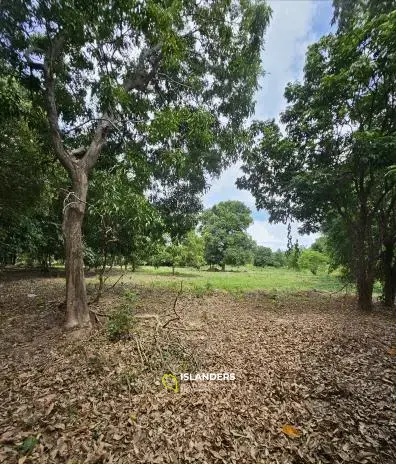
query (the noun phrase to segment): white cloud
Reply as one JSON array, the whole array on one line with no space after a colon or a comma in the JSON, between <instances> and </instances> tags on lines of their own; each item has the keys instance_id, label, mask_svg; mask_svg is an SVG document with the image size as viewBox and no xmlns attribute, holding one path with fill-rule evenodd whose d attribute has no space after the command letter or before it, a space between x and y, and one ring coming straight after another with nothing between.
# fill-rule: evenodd
<instances>
[{"instance_id":1,"label":"white cloud","mask_svg":"<svg viewBox=\"0 0 396 464\"><path fill-rule=\"evenodd\" d=\"M305 55L308 45L317 40L323 31L318 32L314 30L314 17L322 13L329 15L328 2L320 2L313 0L274 0L269 2L273 10L271 22L266 35L265 49L262 55L263 64L266 74L261 80L261 87L256 96L257 103L254 119L278 118L280 112L284 109L286 104L283 95L286 83L302 78ZM220 201L233 200L241 200L255 212L255 200L249 192L238 190L235 185L236 178L242 175L238 164L224 171L220 178L212 182L212 187L203 199L206 208ZM249 232L258 243L275 249L280 248L286 249L287 239L287 227L282 224L270 224L266 221L256 220L253 225L249 228ZM316 239L317 233L309 236L298 236L296 230L298 225L294 224L292 229L294 238L298 238L300 244L308 246ZM332 18L328 17L328 24Z\"/></svg>"},{"instance_id":2,"label":"white cloud","mask_svg":"<svg viewBox=\"0 0 396 464\"><path fill-rule=\"evenodd\" d=\"M235 185L236 179L242 175L240 168L241 163L237 163L224 171L218 179L212 181L212 186L207 194L203 198L205 208L208 208L221 201L234 200L240 200L253 210L255 209L255 201L253 196L247 190L238 190Z\"/></svg>"},{"instance_id":3,"label":"white cloud","mask_svg":"<svg viewBox=\"0 0 396 464\"><path fill-rule=\"evenodd\" d=\"M285 250L287 246L287 225L279 223L280 224L270 224L268 221L257 220L249 227L248 232L257 243L259 245L269 247L273 250L281 249ZM297 238L300 245L307 247L311 245L319 236L319 234L315 234L300 236L297 231L298 225L297 223L293 223L291 229L293 243Z\"/></svg>"},{"instance_id":4,"label":"white cloud","mask_svg":"<svg viewBox=\"0 0 396 464\"><path fill-rule=\"evenodd\" d=\"M256 118L263 119L277 117L285 105L283 95L286 84L291 81L301 78L306 50L308 45L316 39L313 29L313 20L318 8L319 2L302 0L280 1L269 1L273 11L271 22L266 35L265 49L262 55L263 64L266 74L261 81L261 90L257 93Z\"/></svg>"}]
</instances>

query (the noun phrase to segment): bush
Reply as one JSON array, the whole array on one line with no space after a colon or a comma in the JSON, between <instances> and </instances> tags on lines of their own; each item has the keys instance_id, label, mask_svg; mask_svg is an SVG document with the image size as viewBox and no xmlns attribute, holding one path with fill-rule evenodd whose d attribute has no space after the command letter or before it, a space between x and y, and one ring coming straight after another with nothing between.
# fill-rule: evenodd
<instances>
[{"instance_id":1,"label":"bush","mask_svg":"<svg viewBox=\"0 0 396 464\"><path fill-rule=\"evenodd\" d=\"M119 340L128 338L131 330L134 324L134 320L132 312L129 306L123 305L112 313L109 317L107 325L107 336L109 340L114 342Z\"/></svg>"},{"instance_id":2,"label":"bush","mask_svg":"<svg viewBox=\"0 0 396 464\"><path fill-rule=\"evenodd\" d=\"M273 254L271 248L266 247L262 246L257 246L254 252L254 266L258 267L273 266L274 264Z\"/></svg>"},{"instance_id":3,"label":"bush","mask_svg":"<svg viewBox=\"0 0 396 464\"><path fill-rule=\"evenodd\" d=\"M327 264L328 260L327 256L317 251L308 249L304 250L299 258L299 264L300 268L305 269L309 269L312 273L312 274L316 275L319 269L323 268Z\"/></svg>"}]
</instances>

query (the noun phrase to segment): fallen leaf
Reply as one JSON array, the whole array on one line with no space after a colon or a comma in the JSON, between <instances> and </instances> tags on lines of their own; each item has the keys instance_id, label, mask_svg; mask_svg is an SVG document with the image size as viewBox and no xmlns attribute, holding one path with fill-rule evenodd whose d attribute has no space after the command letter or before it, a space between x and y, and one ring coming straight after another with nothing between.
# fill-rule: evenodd
<instances>
[{"instance_id":1,"label":"fallen leaf","mask_svg":"<svg viewBox=\"0 0 396 464\"><path fill-rule=\"evenodd\" d=\"M298 429L291 425L287 424L283 426L282 427L282 432L286 434L288 437L293 438L299 438L301 435L301 433Z\"/></svg>"},{"instance_id":2,"label":"fallen leaf","mask_svg":"<svg viewBox=\"0 0 396 464\"><path fill-rule=\"evenodd\" d=\"M389 355L394 356L396 356L396 348L390 347L392 348L388 348L388 351L387 349Z\"/></svg>"},{"instance_id":3,"label":"fallen leaf","mask_svg":"<svg viewBox=\"0 0 396 464\"><path fill-rule=\"evenodd\" d=\"M46 412L46 416L49 416L47 415L51 414L52 411L55 405L55 403L52 403L49 407Z\"/></svg>"}]
</instances>

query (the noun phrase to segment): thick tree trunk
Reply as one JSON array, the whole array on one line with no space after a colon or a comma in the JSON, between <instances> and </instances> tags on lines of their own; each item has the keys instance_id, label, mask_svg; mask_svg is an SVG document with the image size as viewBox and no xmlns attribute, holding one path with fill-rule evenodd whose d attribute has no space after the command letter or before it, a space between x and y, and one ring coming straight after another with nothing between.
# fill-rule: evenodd
<instances>
[{"instance_id":1,"label":"thick tree trunk","mask_svg":"<svg viewBox=\"0 0 396 464\"><path fill-rule=\"evenodd\" d=\"M357 281L358 303L359 309L366 311L370 311L372 308L372 298L374 282L374 279L365 275L360 275Z\"/></svg>"},{"instance_id":2,"label":"thick tree trunk","mask_svg":"<svg viewBox=\"0 0 396 464\"><path fill-rule=\"evenodd\" d=\"M394 257L394 246L393 242L391 243L385 243L385 249L383 255L383 270L384 274L383 291L384 302L385 306L389 307L393 307L395 303L396 293L396 261Z\"/></svg>"},{"instance_id":3,"label":"thick tree trunk","mask_svg":"<svg viewBox=\"0 0 396 464\"><path fill-rule=\"evenodd\" d=\"M74 173L72 185L73 189L68 195L65 201L63 224L63 231L65 243L66 298L66 317L65 328L70 329L78 327L87 327L91 326L89 308L88 307L84 273L82 227L85 211L88 183L87 175L79 169L79 172Z\"/></svg>"}]
</instances>

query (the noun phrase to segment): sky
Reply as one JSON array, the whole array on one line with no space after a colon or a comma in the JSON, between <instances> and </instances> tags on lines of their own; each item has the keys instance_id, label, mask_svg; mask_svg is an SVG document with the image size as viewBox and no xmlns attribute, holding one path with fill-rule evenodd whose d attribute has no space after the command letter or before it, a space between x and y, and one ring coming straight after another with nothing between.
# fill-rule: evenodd
<instances>
[{"instance_id":1,"label":"sky","mask_svg":"<svg viewBox=\"0 0 396 464\"><path fill-rule=\"evenodd\" d=\"M331 30L332 5L331 0L269 0L273 12L272 18L265 37L265 48L262 54L263 66L266 74L260 81L260 88L256 96L256 110L253 119L265 120L271 118L278 119L279 113L285 108L286 104L283 94L287 83L293 81L302 79L305 56L308 45L316 41ZM203 196L204 207L208 208L221 201L232 200L239 200L244 202L252 211L254 222L249 228L248 232L258 244L274 249L286 249L287 243L287 226L283 224L269 224L268 219L268 213L264 210L256 211L254 198L248 191L238 190L235 185L235 181L241 174L238 163L224 171L220 178L212 181L210 190ZM293 240L297 238L300 244L307 247L314 242L318 234L305 235L301 236L297 233L298 223L292 223L292 230Z\"/></svg>"}]
</instances>

